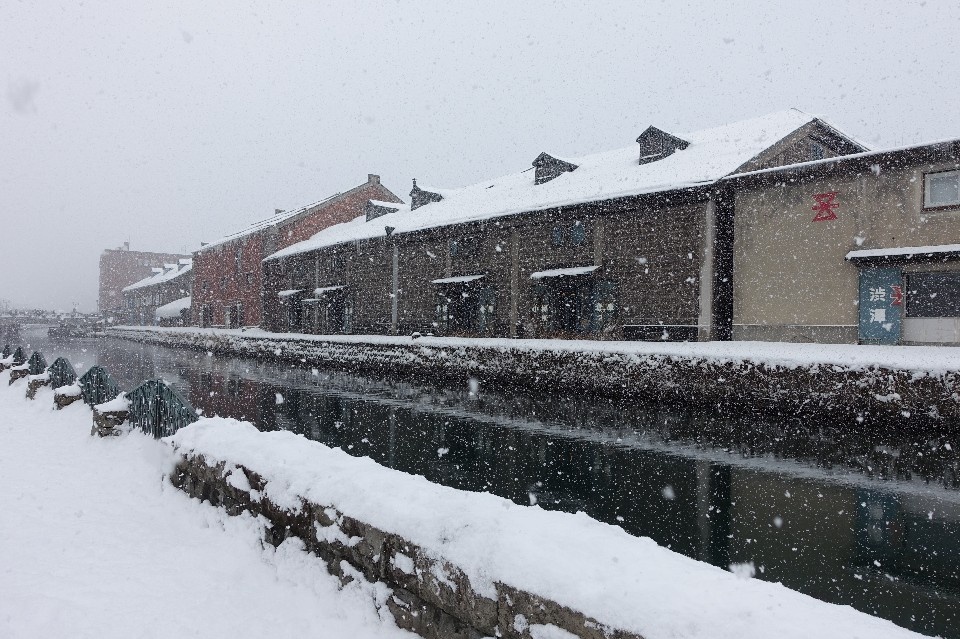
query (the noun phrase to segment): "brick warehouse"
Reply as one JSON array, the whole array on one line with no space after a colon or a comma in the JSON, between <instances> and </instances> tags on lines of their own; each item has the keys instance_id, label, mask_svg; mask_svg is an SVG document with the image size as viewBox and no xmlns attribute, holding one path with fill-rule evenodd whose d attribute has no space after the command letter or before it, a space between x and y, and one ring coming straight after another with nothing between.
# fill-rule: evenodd
<instances>
[{"instance_id":1,"label":"brick warehouse","mask_svg":"<svg viewBox=\"0 0 960 639\"><path fill-rule=\"evenodd\" d=\"M345 192L336 194L318 202L289 212L282 212L214 242L203 246L194 255L194 287L192 305L192 315L195 323L201 326L224 326L231 327L256 326L261 323L262 301L262 260L269 254L306 239L327 227L350 220L362 213L365 203L371 199L393 202L400 200L381 184L379 176L370 174L366 182Z\"/></svg>"},{"instance_id":2,"label":"brick warehouse","mask_svg":"<svg viewBox=\"0 0 960 639\"><path fill-rule=\"evenodd\" d=\"M325 229L308 240L278 251L264 261L264 327L273 330L318 333L403 333L418 331L444 335L634 339L729 339L732 313L732 197L719 182L727 175L866 150L822 121L794 110L677 137L650 126L636 139L639 145L579 158L561 158L542 152L525 171L450 191L414 185L409 206L369 201L364 217Z\"/></svg>"},{"instance_id":3,"label":"brick warehouse","mask_svg":"<svg viewBox=\"0 0 960 639\"><path fill-rule=\"evenodd\" d=\"M160 267L165 263L177 263L181 259L189 258L189 255L139 251L130 250L129 243L125 243L121 248L104 250L100 257L98 311L106 318L112 317L117 321L124 312L124 301L122 289L153 274L153 268Z\"/></svg>"}]
</instances>

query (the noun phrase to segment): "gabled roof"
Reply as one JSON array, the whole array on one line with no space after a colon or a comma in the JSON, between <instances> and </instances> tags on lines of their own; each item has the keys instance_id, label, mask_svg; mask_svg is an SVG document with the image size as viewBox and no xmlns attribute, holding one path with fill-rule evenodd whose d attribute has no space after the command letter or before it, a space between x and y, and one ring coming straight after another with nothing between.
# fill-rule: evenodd
<instances>
[{"instance_id":1,"label":"gabled roof","mask_svg":"<svg viewBox=\"0 0 960 639\"><path fill-rule=\"evenodd\" d=\"M386 227L390 227L394 235L454 224L473 222L540 210L623 197L710 185L736 171L761 153L803 126L820 120L798 110L792 109L722 126L684 134L678 138L690 143L687 147L659 160L638 165L638 148L635 144L616 150L562 160L578 167L575 171L567 172L547 182L535 184L532 167L519 172L454 190L428 190L442 195L442 199L422 205L414 210L406 207L368 222L362 217L323 230L309 239L284 249L266 258L272 259L351 241L387 236Z\"/></svg>"},{"instance_id":2,"label":"gabled roof","mask_svg":"<svg viewBox=\"0 0 960 639\"><path fill-rule=\"evenodd\" d=\"M150 276L132 284L122 289L122 292L127 292L167 282L185 274L192 270L192 260L188 259L181 259L178 264L165 264L164 268Z\"/></svg>"}]
</instances>

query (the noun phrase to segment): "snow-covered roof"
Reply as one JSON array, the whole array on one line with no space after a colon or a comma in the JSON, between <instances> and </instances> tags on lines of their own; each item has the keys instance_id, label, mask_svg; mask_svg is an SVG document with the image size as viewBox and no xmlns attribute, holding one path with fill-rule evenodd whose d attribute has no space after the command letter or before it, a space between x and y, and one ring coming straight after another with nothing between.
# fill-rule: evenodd
<instances>
[{"instance_id":1,"label":"snow-covered roof","mask_svg":"<svg viewBox=\"0 0 960 639\"><path fill-rule=\"evenodd\" d=\"M587 202L708 185L734 172L766 149L817 118L794 109L743 121L680 135L690 146L660 160L641 165L639 161L639 148L636 143L616 150L563 160L579 167L540 185L534 184L534 169L530 167L519 172L458 189L435 189L420 185L421 190L441 194L443 199L412 210L407 206L367 222L365 216L324 229L312 237L268 256L268 260L347 242L387 236L386 226L398 234Z\"/></svg>"},{"instance_id":2,"label":"snow-covered roof","mask_svg":"<svg viewBox=\"0 0 960 639\"><path fill-rule=\"evenodd\" d=\"M847 260L852 260L889 257L903 257L907 258L932 256L937 254L960 253L960 244L951 244L947 245L940 245L886 248L867 249L855 250L848 252L845 256Z\"/></svg>"},{"instance_id":3,"label":"snow-covered roof","mask_svg":"<svg viewBox=\"0 0 960 639\"><path fill-rule=\"evenodd\" d=\"M486 277L482 274L478 274L476 275L458 276L443 278L432 280L432 284L449 284L468 283Z\"/></svg>"},{"instance_id":4,"label":"snow-covered roof","mask_svg":"<svg viewBox=\"0 0 960 639\"><path fill-rule=\"evenodd\" d=\"M304 289L289 289L283 290L278 292L278 297L283 298L289 297L299 293L303 292Z\"/></svg>"},{"instance_id":5,"label":"snow-covered roof","mask_svg":"<svg viewBox=\"0 0 960 639\"><path fill-rule=\"evenodd\" d=\"M565 277L583 275L591 273L600 267L596 265L553 269L535 272L530 274L530 279L539 279L555 277Z\"/></svg>"},{"instance_id":6,"label":"snow-covered roof","mask_svg":"<svg viewBox=\"0 0 960 639\"><path fill-rule=\"evenodd\" d=\"M163 319L175 318L179 317L182 311L191 307L192 297L187 296L156 308L155 313L156 318Z\"/></svg>"},{"instance_id":7,"label":"snow-covered roof","mask_svg":"<svg viewBox=\"0 0 960 639\"><path fill-rule=\"evenodd\" d=\"M138 289L164 283L183 275L192 270L192 259L181 259L178 264L165 264L163 269L152 269L156 272L150 276L132 284L122 289L123 292L129 292Z\"/></svg>"}]
</instances>

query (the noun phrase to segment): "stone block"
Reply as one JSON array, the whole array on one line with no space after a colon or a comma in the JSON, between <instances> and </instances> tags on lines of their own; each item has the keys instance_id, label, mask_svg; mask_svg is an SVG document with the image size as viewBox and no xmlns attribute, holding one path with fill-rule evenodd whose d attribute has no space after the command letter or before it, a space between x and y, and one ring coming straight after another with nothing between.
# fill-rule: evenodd
<instances>
[{"instance_id":1,"label":"stone block","mask_svg":"<svg viewBox=\"0 0 960 639\"><path fill-rule=\"evenodd\" d=\"M30 370L26 368L16 367L11 369L8 385L11 385L15 382L30 375L29 371Z\"/></svg>"},{"instance_id":2,"label":"stone block","mask_svg":"<svg viewBox=\"0 0 960 639\"><path fill-rule=\"evenodd\" d=\"M31 400L35 398L36 393L39 388L50 385L50 379L35 378L29 380L26 392L26 397Z\"/></svg>"},{"instance_id":3,"label":"stone block","mask_svg":"<svg viewBox=\"0 0 960 639\"><path fill-rule=\"evenodd\" d=\"M82 399L82 395L66 394L54 394L54 404L56 409L59 410L64 408L77 401Z\"/></svg>"},{"instance_id":4,"label":"stone block","mask_svg":"<svg viewBox=\"0 0 960 639\"><path fill-rule=\"evenodd\" d=\"M91 431L91 436L95 435L103 437L119 435L121 431L119 427L124 424L129 414L127 410L115 411L106 411L102 412L95 409L93 411L93 425Z\"/></svg>"}]
</instances>

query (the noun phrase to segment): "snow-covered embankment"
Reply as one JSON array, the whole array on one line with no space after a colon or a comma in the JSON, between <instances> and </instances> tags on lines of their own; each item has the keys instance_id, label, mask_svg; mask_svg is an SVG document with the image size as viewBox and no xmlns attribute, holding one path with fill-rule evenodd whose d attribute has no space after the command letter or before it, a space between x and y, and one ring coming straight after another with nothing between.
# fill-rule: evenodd
<instances>
[{"instance_id":1,"label":"snow-covered embankment","mask_svg":"<svg viewBox=\"0 0 960 639\"><path fill-rule=\"evenodd\" d=\"M960 419L960 348L805 344L754 342L663 343L568 340L529 340L380 336L326 336L268 333L258 329L237 330L184 328L120 327L108 330L110 335L161 345L209 351L225 355L258 357L312 365L401 374L427 379L476 378L493 383L502 382L537 387L563 387L631 397L654 402L681 402L737 410L760 410L791 415L832 413L877 421L899 422L908 416L950 420Z\"/></svg>"},{"instance_id":2,"label":"snow-covered embankment","mask_svg":"<svg viewBox=\"0 0 960 639\"><path fill-rule=\"evenodd\" d=\"M642 637L646 639L687 638L804 638L904 637L917 635L852 609L825 603L775 584L762 582L696 561L588 517L521 506L489 494L470 493L430 483L285 431L261 433L248 423L208 417L178 432L170 440L183 458L171 480L192 495L223 505L229 513L252 512L270 520L273 544L296 535L308 549L326 560L330 571L386 583L394 592L385 602L400 624L427 637L467 637L498 636L525 639L584 637L593 639Z\"/></svg>"}]
</instances>

